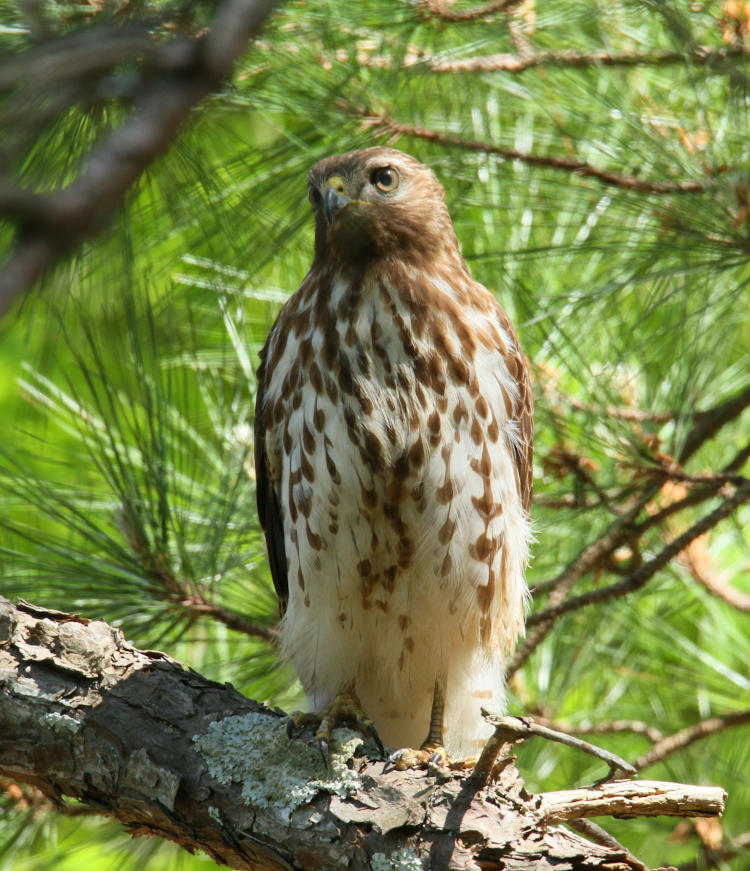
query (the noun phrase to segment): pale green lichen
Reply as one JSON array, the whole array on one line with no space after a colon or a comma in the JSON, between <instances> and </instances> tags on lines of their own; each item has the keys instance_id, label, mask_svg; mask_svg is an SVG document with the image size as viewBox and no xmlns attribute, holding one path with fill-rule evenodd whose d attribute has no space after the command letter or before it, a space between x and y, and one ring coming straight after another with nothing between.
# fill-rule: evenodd
<instances>
[{"instance_id":1,"label":"pale green lichen","mask_svg":"<svg viewBox=\"0 0 750 871\"><path fill-rule=\"evenodd\" d=\"M250 713L246 715L229 717L210 724L207 730L192 739L206 762L210 773L220 783L242 783L242 799L249 805L263 807L274 806L292 810L312 800L320 790L345 798L360 786L359 778L346 764L363 740L360 736L348 729L333 730L328 771L324 766L317 747L287 736L284 721L275 716L259 713Z\"/></svg>"},{"instance_id":2,"label":"pale green lichen","mask_svg":"<svg viewBox=\"0 0 750 871\"><path fill-rule=\"evenodd\" d=\"M65 734L76 734L80 728L80 722L75 718L55 712L51 712L43 715L41 719L44 724L50 726L55 733L60 735Z\"/></svg>"},{"instance_id":3,"label":"pale green lichen","mask_svg":"<svg viewBox=\"0 0 750 871\"><path fill-rule=\"evenodd\" d=\"M417 854L410 848L395 850L389 857L382 853L376 853L372 856L371 863L371 867L372 871L423 871L424 866Z\"/></svg>"}]
</instances>

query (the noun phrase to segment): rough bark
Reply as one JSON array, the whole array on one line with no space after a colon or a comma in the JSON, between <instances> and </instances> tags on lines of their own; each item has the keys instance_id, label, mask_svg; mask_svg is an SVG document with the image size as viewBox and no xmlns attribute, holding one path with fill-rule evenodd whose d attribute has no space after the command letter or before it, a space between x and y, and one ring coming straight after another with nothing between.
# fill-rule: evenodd
<instances>
[{"instance_id":1,"label":"rough bark","mask_svg":"<svg viewBox=\"0 0 750 871\"><path fill-rule=\"evenodd\" d=\"M362 869L415 871L419 869L574 869L622 871L644 867L624 850L596 845L554 823L562 819L607 814L633 816L660 813L692 816L722 811L722 789L624 781L595 788L529 796L510 759L499 762L492 784L476 792L465 774L385 771L384 763L362 755L361 740L341 730L341 744L326 772L314 744L286 738L283 715L242 696L230 686L213 683L158 652L137 650L107 624L0 599L0 774L39 787L56 805L74 799L120 820L131 832L169 838L188 850L202 850L224 865L240 869Z\"/></svg>"}]
</instances>

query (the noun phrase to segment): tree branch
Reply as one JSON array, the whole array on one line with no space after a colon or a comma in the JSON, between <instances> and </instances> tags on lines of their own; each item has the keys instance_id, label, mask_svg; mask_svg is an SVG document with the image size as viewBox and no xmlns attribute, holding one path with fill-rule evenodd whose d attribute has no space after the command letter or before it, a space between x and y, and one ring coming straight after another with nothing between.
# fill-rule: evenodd
<instances>
[{"instance_id":1,"label":"tree branch","mask_svg":"<svg viewBox=\"0 0 750 871\"><path fill-rule=\"evenodd\" d=\"M730 714L710 718L678 731L672 735L663 738L636 760L633 766L640 770L662 761L669 756L704 738L730 728L750 723L750 710L744 710Z\"/></svg>"},{"instance_id":2,"label":"tree branch","mask_svg":"<svg viewBox=\"0 0 750 871\"><path fill-rule=\"evenodd\" d=\"M539 723L557 731L573 735L586 734L612 734L626 732L642 735L654 744L664 737L660 730L642 721L632 720L622 720L606 721L597 723L585 721L575 725L562 724L533 712L529 713Z\"/></svg>"},{"instance_id":3,"label":"tree branch","mask_svg":"<svg viewBox=\"0 0 750 871\"><path fill-rule=\"evenodd\" d=\"M595 788L566 790L544 793L537 796L539 812L544 820L557 821L595 816L608 815L620 818L667 815L690 816L715 816L722 812L726 794L719 787L687 786L681 784L652 781L618 781L603 784Z\"/></svg>"},{"instance_id":4,"label":"tree branch","mask_svg":"<svg viewBox=\"0 0 750 871\"><path fill-rule=\"evenodd\" d=\"M748 386L725 401L711 408L696 415L696 423L694 427L689 433L678 456L678 461L683 465L708 440L714 436L724 425L739 416L746 408L750 407L750 384Z\"/></svg>"},{"instance_id":5,"label":"tree branch","mask_svg":"<svg viewBox=\"0 0 750 871\"><path fill-rule=\"evenodd\" d=\"M740 506L750 501L750 480L736 489L733 495L727 498L716 508L667 545L654 557L621 581L580 595L549 606L541 611L533 614L527 619L527 626L536 626L558 618L564 614L590 605L631 593L645 586L652 577L691 542L715 526L722 520L729 516Z\"/></svg>"},{"instance_id":6,"label":"tree branch","mask_svg":"<svg viewBox=\"0 0 750 871\"><path fill-rule=\"evenodd\" d=\"M454 23L473 21L500 12L506 12L518 5L521 0L492 0L483 6L474 9L462 10L453 10L440 0L419 0L418 6L421 12L437 17L441 20Z\"/></svg>"},{"instance_id":7,"label":"tree branch","mask_svg":"<svg viewBox=\"0 0 750 871\"><path fill-rule=\"evenodd\" d=\"M750 52L750 47L742 44L736 46L726 47L700 46L688 54L674 51L654 50L650 52L625 52L613 53L604 51L581 53L573 51L537 52L522 57L505 53L452 60L443 60L437 57L420 55L409 65L422 64L428 66L431 72L451 74L466 72L471 73L505 72L519 74L535 68L555 66L565 68L661 66L681 63L685 64L712 65L722 63L728 59L743 57Z\"/></svg>"},{"instance_id":8,"label":"tree branch","mask_svg":"<svg viewBox=\"0 0 750 871\"><path fill-rule=\"evenodd\" d=\"M17 218L20 228L14 249L0 271L0 316L7 311L17 296L29 289L45 271L85 238L98 231L122 201L128 191L158 156L166 150L190 112L203 98L218 88L231 71L235 60L254 36L277 4L277 0L224 0L210 32L197 41L183 57L179 69L172 68L146 88L130 117L105 140L90 152L86 166L74 180L63 189L49 193L34 194L13 186L7 179L0 179L0 210ZM102 63L97 55L92 62Z\"/></svg>"},{"instance_id":9,"label":"tree branch","mask_svg":"<svg viewBox=\"0 0 750 871\"><path fill-rule=\"evenodd\" d=\"M491 143L468 139L421 127L396 122L383 113L374 114L364 110L354 110L354 114L365 116L365 123L376 131L395 138L405 136L421 139L450 147L499 156L509 160L518 160L529 165L559 170L585 177L595 178L603 184L644 193L667 194L703 193L711 187L710 181L661 181L644 179L599 168L579 159L550 155L531 154Z\"/></svg>"},{"instance_id":10,"label":"tree branch","mask_svg":"<svg viewBox=\"0 0 750 871\"><path fill-rule=\"evenodd\" d=\"M181 605L197 616L209 616L231 629L251 637L261 638L274 646L278 645L278 628L270 626L266 626L250 620L217 604L209 602L202 598L193 597L180 601Z\"/></svg>"},{"instance_id":11,"label":"tree branch","mask_svg":"<svg viewBox=\"0 0 750 871\"><path fill-rule=\"evenodd\" d=\"M465 775L390 771L354 751L358 738L331 756L331 770L323 770L315 743L286 738L283 716L239 695L231 686L212 683L160 653L137 650L106 624L0 599L0 775L33 785L58 806L70 795L85 806L115 817L131 832L169 838L189 850L200 849L220 863L237 869L312 870L346 866L354 871L363 871L394 857L434 868L536 868L549 857L560 871L585 867L591 871L642 871L642 863L616 850L591 843L551 822L597 814L651 815L660 812L681 816L722 812L723 792L715 788L621 782L594 789L570 791L569 803L558 792L529 797L512 764L507 764L489 786L476 792ZM348 743L351 733L337 733Z\"/></svg>"}]
</instances>

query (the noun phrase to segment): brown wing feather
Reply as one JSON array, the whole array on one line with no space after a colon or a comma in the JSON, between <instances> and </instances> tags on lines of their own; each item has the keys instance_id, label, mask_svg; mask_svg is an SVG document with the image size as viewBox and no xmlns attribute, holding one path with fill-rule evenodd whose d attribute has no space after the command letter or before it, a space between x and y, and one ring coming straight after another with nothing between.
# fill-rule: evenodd
<instances>
[{"instance_id":1,"label":"brown wing feather","mask_svg":"<svg viewBox=\"0 0 750 871\"><path fill-rule=\"evenodd\" d=\"M518 414L519 442L515 449L521 497L524 508L528 514L531 508L533 477L533 399L529 369L525 358L521 354L521 363L522 369L519 379L520 396Z\"/></svg>"},{"instance_id":2,"label":"brown wing feather","mask_svg":"<svg viewBox=\"0 0 750 871\"><path fill-rule=\"evenodd\" d=\"M511 335L515 348L503 350L506 365L518 384L518 397L514 411L518 426L519 441L512 446L516 463L517 482L524 509L528 514L531 509L533 477L533 397L529 367L525 357L521 351L516 333L507 315L498 302L495 300L496 311L504 329Z\"/></svg>"},{"instance_id":3,"label":"brown wing feather","mask_svg":"<svg viewBox=\"0 0 750 871\"><path fill-rule=\"evenodd\" d=\"M279 602L279 611L282 616L288 602L288 580L284 533L280 502L270 477L265 447L265 437L266 433L264 401L265 391L265 369L264 360L266 347L261 353L261 366L258 371L258 388L255 411L254 432L254 449L256 484L256 496L259 519L265 535L272 578Z\"/></svg>"}]
</instances>

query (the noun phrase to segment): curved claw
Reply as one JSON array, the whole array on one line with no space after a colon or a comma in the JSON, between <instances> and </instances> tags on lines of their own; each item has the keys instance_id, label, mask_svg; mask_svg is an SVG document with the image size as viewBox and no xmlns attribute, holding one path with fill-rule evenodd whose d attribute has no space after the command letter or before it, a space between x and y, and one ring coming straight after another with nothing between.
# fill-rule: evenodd
<instances>
[{"instance_id":1,"label":"curved claw","mask_svg":"<svg viewBox=\"0 0 750 871\"><path fill-rule=\"evenodd\" d=\"M366 726L366 732L372 739L376 745L381 756L385 756L385 749L381 739L373 723L369 722Z\"/></svg>"},{"instance_id":2,"label":"curved claw","mask_svg":"<svg viewBox=\"0 0 750 871\"><path fill-rule=\"evenodd\" d=\"M429 766L433 766L442 768L446 767L447 761L447 752L441 747L434 751L429 759Z\"/></svg>"},{"instance_id":3,"label":"curved claw","mask_svg":"<svg viewBox=\"0 0 750 871\"><path fill-rule=\"evenodd\" d=\"M288 717L286 721L285 729L287 737L291 740L295 738L296 725L292 718Z\"/></svg>"},{"instance_id":4,"label":"curved claw","mask_svg":"<svg viewBox=\"0 0 750 871\"><path fill-rule=\"evenodd\" d=\"M319 750L325 767L328 768L329 766L329 743L326 737L319 736L317 741Z\"/></svg>"}]
</instances>

